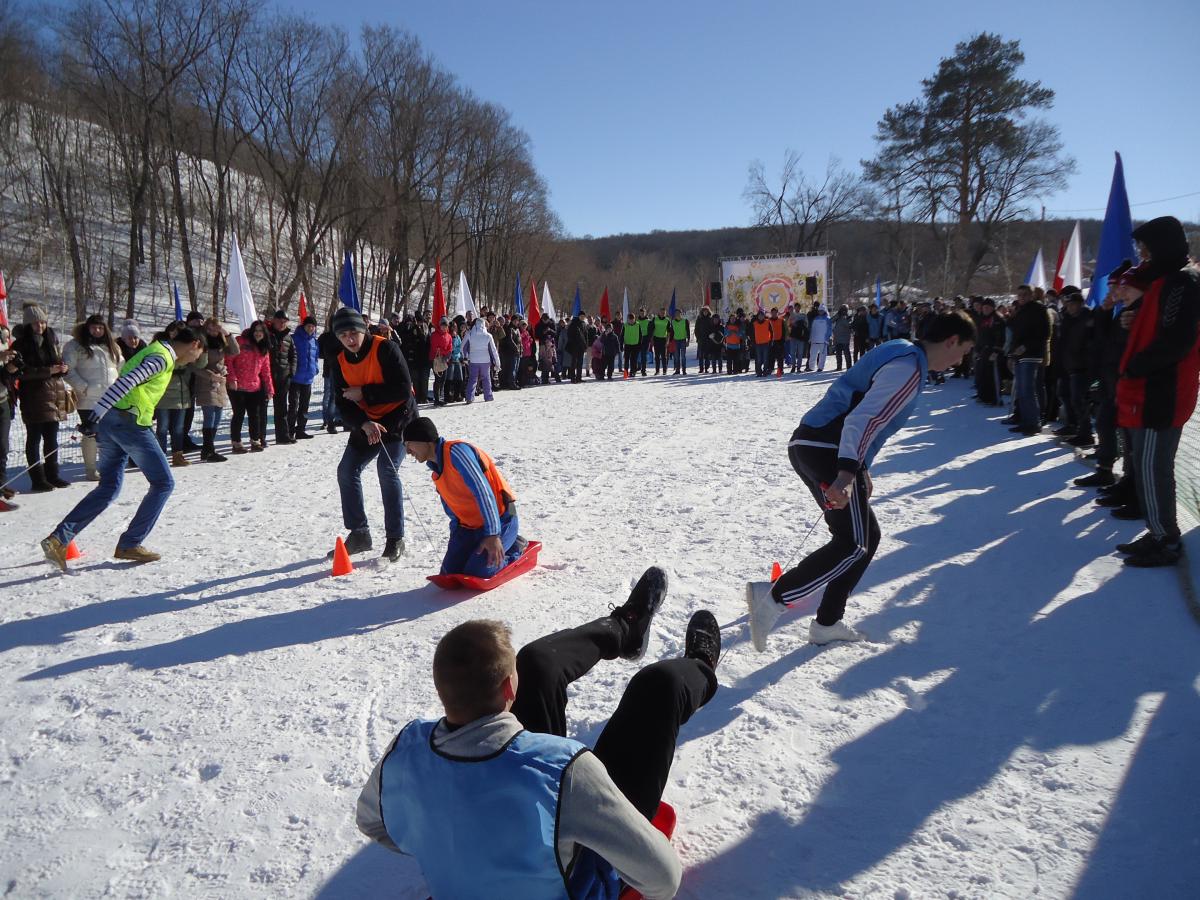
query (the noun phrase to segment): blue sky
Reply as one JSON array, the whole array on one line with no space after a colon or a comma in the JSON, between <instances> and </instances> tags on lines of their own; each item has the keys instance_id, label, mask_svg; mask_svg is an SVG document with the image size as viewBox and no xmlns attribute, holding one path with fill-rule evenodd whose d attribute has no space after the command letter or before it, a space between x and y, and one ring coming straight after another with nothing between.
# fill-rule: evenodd
<instances>
[{"instance_id":1,"label":"blue sky","mask_svg":"<svg viewBox=\"0 0 1200 900\"><path fill-rule=\"evenodd\" d=\"M1134 218L1168 214L1200 221L1200 117L1197 113L1200 47L1200 6L1192 0L1148 0L1140 5L1112 2L883 2L655 2L555 3L458 1L407 2L305 0L288 6L356 32L361 22L389 22L412 31L446 68L477 94L506 107L531 137L535 162L550 186L552 205L572 235L748 225L750 211L742 197L749 163L758 158L776 172L788 147L801 151L805 169L819 174L832 154L852 168L873 153L875 124L888 106L918 97L920 84L959 41L982 29L1020 40L1027 59L1022 75L1055 89L1057 101L1046 117L1058 125L1079 168L1067 191L1046 199L1047 215L1102 217L1116 149L1122 152ZM1193 193L1171 203L1138 204Z\"/></svg>"}]
</instances>

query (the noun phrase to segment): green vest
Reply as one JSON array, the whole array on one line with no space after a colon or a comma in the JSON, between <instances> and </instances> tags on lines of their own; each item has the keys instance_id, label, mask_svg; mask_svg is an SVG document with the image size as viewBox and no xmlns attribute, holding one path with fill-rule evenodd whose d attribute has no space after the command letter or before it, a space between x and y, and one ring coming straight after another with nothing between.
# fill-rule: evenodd
<instances>
[{"instance_id":1,"label":"green vest","mask_svg":"<svg viewBox=\"0 0 1200 900\"><path fill-rule=\"evenodd\" d=\"M644 338L649 334L650 320L647 318L642 318L637 320L638 325L639 325L642 337Z\"/></svg>"},{"instance_id":2,"label":"green vest","mask_svg":"<svg viewBox=\"0 0 1200 900\"><path fill-rule=\"evenodd\" d=\"M175 364L174 355L163 343L156 341L149 344L130 359L120 370L120 377L135 369L148 355L157 355L163 357L167 364L166 369L133 388L114 405L118 409L135 412L137 424L143 427L151 426L157 404L167 389Z\"/></svg>"},{"instance_id":3,"label":"green vest","mask_svg":"<svg viewBox=\"0 0 1200 900\"><path fill-rule=\"evenodd\" d=\"M665 317L656 317L653 319L654 335L655 339L663 339L667 337L668 333L668 327L671 320Z\"/></svg>"},{"instance_id":4,"label":"green vest","mask_svg":"<svg viewBox=\"0 0 1200 900\"><path fill-rule=\"evenodd\" d=\"M640 344L642 336L642 330L636 321L633 323L628 323L624 325L623 337L625 346L636 346Z\"/></svg>"},{"instance_id":5,"label":"green vest","mask_svg":"<svg viewBox=\"0 0 1200 900\"><path fill-rule=\"evenodd\" d=\"M671 320L671 325L673 338L678 342L688 339L688 323L685 318Z\"/></svg>"}]
</instances>

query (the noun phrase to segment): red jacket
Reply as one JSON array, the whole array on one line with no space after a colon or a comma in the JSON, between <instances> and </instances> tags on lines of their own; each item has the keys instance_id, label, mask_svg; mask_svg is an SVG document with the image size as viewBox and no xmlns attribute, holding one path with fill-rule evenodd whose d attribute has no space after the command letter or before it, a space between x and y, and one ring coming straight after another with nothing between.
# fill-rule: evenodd
<instances>
[{"instance_id":1,"label":"red jacket","mask_svg":"<svg viewBox=\"0 0 1200 900\"><path fill-rule=\"evenodd\" d=\"M227 386L229 390L252 392L265 391L268 397L274 397L274 387L271 374L270 354L260 352L256 346L244 336L238 336L237 341L240 352L233 356L226 356L227 378Z\"/></svg>"},{"instance_id":2,"label":"red jacket","mask_svg":"<svg viewBox=\"0 0 1200 900\"><path fill-rule=\"evenodd\" d=\"M1141 299L1120 364L1120 378L1117 385L1117 417L1120 427L1158 429L1183 427L1194 411L1200 386L1200 272L1185 267L1156 279Z\"/></svg>"},{"instance_id":3,"label":"red jacket","mask_svg":"<svg viewBox=\"0 0 1200 900\"><path fill-rule=\"evenodd\" d=\"M453 338L449 331L441 332L440 328L431 335L430 340L429 357L431 362L438 357L448 357L452 354L453 344Z\"/></svg>"}]
</instances>

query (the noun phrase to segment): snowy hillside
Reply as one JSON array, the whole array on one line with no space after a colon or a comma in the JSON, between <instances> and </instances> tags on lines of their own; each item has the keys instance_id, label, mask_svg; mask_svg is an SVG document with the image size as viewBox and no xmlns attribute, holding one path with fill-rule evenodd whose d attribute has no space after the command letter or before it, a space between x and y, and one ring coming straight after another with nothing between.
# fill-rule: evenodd
<instances>
[{"instance_id":1,"label":"snowy hillside","mask_svg":"<svg viewBox=\"0 0 1200 900\"><path fill-rule=\"evenodd\" d=\"M807 620L783 619L764 655L749 648L742 585L793 557L816 513L786 461L786 439L833 375L763 380L696 377L539 388L433 414L444 434L471 439L492 453L520 496L524 534L546 543L539 570L484 597L439 593L423 581L437 566L446 525L425 470L405 462L409 556L391 568L364 562L352 576L331 580L325 556L341 527L334 470L346 438L331 437L176 472L178 488L150 542L165 561L136 569L108 558L142 491L139 478L79 541L86 555L72 577L52 573L35 546L86 487L25 499L20 513L1 518L0 621L0 886L12 897L426 897L416 865L364 841L353 825L354 800L371 766L404 721L438 713L428 668L438 636L467 617L505 618L520 642L607 613L649 563L669 569L672 589L654 628L649 659L678 654L690 612L711 606L725 629L720 693L685 726L667 795L680 814L675 843L687 868L681 896L695 898L859 897L1194 897L1200 873L1200 792L1194 751L1200 728L1200 631L1188 615L1174 570L1124 570L1110 547L1139 529L1111 519L1068 481L1084 471L1049 438L1016 439L969 400L962 381L935 388L875 466L876 506L884 541L846 615L876 642L819 648L806 644ZM575 689L569 710L576 737L593 740L636 664L605 662ZM378 540L383 533L376 480L368 471L365 491Z\"/></svg>"}]
</instances>

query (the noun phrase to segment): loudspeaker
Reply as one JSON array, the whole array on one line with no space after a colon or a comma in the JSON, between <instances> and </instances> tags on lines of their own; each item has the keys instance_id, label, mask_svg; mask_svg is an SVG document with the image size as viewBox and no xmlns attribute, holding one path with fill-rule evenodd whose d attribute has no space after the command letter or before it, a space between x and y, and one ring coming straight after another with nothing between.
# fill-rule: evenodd
<instances>
[{"instance_id":1,"label":"loudspeaker","mask_svg":"<svg viewBox=\"0 0 1200 900\"><path fill-rule=\"evenodd\" d=\"M805 284L805 293L809 296L816 296L818 293L818 280L816 276L807 276Z\"/></svg>"},{"instance_id":2,"label":"loudspeaker","mask_svg":"<svg viewBox=\"0 0 1200 900\"><path fill-rule=\"evenodd\" d=\"M719 281L715 281L710 283L710 298L714 301L718 301L722 299L722 283Z\"/></svg>"}]
</instances>

